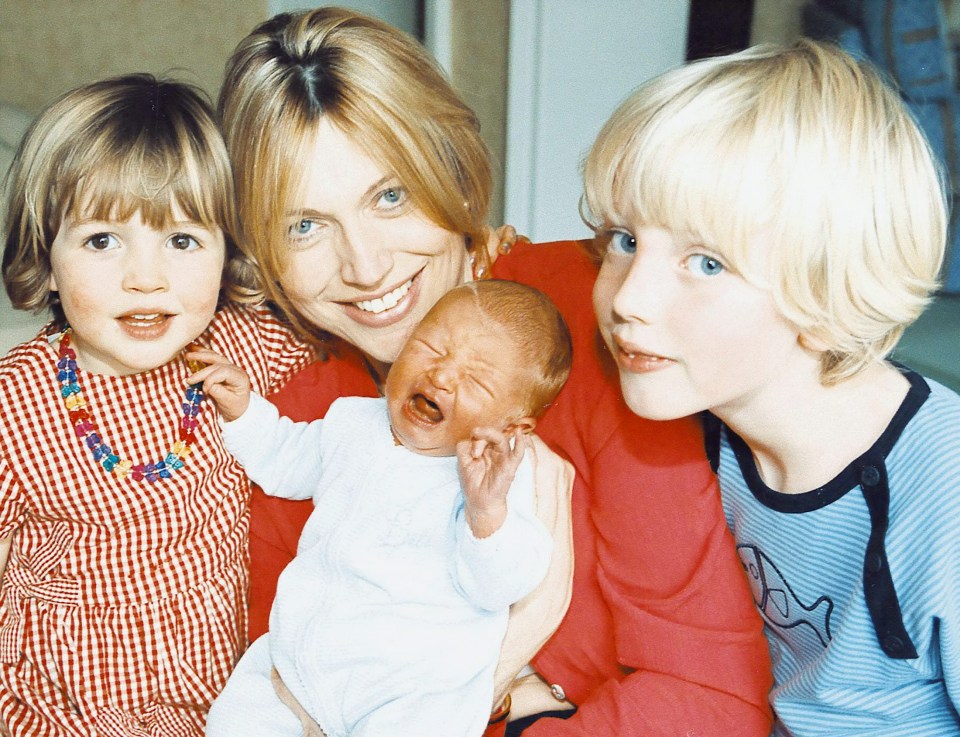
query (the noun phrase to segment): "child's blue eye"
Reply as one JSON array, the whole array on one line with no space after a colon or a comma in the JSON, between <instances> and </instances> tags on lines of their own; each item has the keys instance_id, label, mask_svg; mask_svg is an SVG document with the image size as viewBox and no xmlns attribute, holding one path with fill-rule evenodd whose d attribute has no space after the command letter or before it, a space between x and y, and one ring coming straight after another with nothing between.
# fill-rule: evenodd
<instances>
[{"instance_id":1,"label":"child's blue eye","mask_svg":"<svg viewBox=\"0 0 960 737\"><path fill-rule=\"evenodd\" d=\"M712 257L702 254L695 254L689 258L689 266L694 272L709 276L714 276L722 272L725 268L720 261Z\"/></svg>"},{"instance_id":2,"label":"child's blue eye","mask_svg":"<svg viewBox=\"0 0 960 737\"><path fill-rule=\"evenodd\" d=\"M189 235L181 233L179 233L172 236L168 241L169 246L176 250L189 251L199 248L199 242L193 237Z\"/></svg>"},{"instance_id":3,"label":"child's blue eye","mask_svg":"<svg viewBox=\"0 0 960 737\"><path fill-rule=\"evenodd\" d=\"M96 251L102 251L111 250L119 246L119 241L115 236L108 233L98 233L86 239L85 245Z\"/></svg>"},{"instance_id":4,"label":"child's blue eye","mask_svg":"<svg viewBox=\"0 0 960 737\"><path fill-rule=\"evenodd\" d=\"M631 234L625 231L615 231L610 232L609 250L614 253L634 254L636 251L636 238Z\"/></svg>"}]
</instances>

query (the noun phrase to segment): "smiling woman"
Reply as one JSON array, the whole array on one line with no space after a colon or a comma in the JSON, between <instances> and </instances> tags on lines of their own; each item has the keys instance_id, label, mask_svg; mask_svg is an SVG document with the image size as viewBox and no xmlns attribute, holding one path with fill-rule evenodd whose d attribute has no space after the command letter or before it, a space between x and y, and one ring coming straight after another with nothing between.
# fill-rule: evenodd
<instances>
[{"instance_id":1,"label":"smiling woman","mask_svg":"<svg viewBox=\"0 0 960 737\"><path fill-rule=\"evenodd\" d=\"M530 735L727 734L756 737L769 733L769 663L759 623L721 512L698 425L688 419L656 424L629 413L598 341L590 303L596 267L581 243L501 245L486 225L490 196L490 164L473 115L420 44L380 21L332 7L269 19L242 41L228 63L219 106L237 182L247 287L271 300L303 334L321 342L331 357L306 369L272 399L283 414L308 422L324 416L333 401L346 394L376 395L404 366L395 364L408 337L442 296L470 279L494 276L535 286L555 303L569 325L575 356L569 380L537 424L537 434L576 467L571 504L554 478L538 486L537 508L554 539L554 563L542 586L513 607L496 677L494 708L510 693L513 717L552 713L524 731ZM310 504L271 499L255 490L251 505L251 636L265 633L279 573L293 559ZM414 412L428 417L445 411L439 401L418 390ZM567 509L572 516L573 576L570 581ZM518 671L532 661L533 673L515 681ZM282 674L284 682L299 678L295 668Z\"/></svg>"}]
</instances>

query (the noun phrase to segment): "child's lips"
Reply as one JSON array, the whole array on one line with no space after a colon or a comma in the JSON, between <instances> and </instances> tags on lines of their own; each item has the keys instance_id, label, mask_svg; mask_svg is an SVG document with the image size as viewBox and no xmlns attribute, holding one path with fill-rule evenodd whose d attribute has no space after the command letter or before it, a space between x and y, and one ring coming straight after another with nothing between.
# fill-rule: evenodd
<instances>
[{"instance_id":1,"label":"child's lips","mask_svg":"<svg viewBox=\"0 0 960 737\"><path fill-rule=\"evenodd\" d=\"M134 328L141 327L153 327L162 323L170 316L161 312L134 312L132 313L126 313L118 317L119 320L129 326Z\"/></svg>"},{"instance_id":2,"label":"child's lips","mask_svg":"<svg viewBox=\"0 0 960 737\"><path fill-rule=\"evenodd\" d=\"M174 315L164 312L139 311L123 313L116 318L123 332L131 338L138 340L153 340L162 337L166 332Z\"/></svg>"},{"instance_id":3,"label":"child's lips","mask_svg":"<svg viewBox=\"0 0 960 737\"><path fill-rule=\"evenodd\" d=\"M422 393L416 393L410 399L408 403L409 409L417 418L430 424L436 424L443 421L444 417L443 413L437 403Z\"/></svg>"},{"instance_id":4,"label":"child's lips","mask_svg":"<svg viewBox=\"0 0 960 737\"><path fill-rule=\"evenodd\" d=\"M632 373L644 373L668 367L674 363L673 359L645 351L639 347L615 337L614 342L616 348L615 355L618 365L623 369Z\"/></svg>"}]
</instances>

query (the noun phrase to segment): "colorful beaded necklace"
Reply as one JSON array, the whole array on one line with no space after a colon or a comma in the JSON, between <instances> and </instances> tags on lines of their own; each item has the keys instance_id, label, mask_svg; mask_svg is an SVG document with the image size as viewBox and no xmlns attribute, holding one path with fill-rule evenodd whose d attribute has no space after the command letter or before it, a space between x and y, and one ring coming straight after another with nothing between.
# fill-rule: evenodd
<instances>
[{"instance_id":1,"label":"colorful beaded necklace","mask_svg":"<svg viewBox=\"0 0 960 737\"><path fill-rule=\"evenodd\" d=\"M200 385L191 385L185 391L185 400L181 405L183 414L178 431L178 439L163 459L152 463L135 465L129 460L121 460L114 450L104 442L90 412L78 382L76 353L70 346L71 329L67 327L59 334L58 369L57 378L60 385L60 392L77 436L91 451L94 459L105 471L113 474L119 479L130 478L135 481L144 480L152 484L162 478L170 478L172 473L183 468L185 459L191 451L191 445L195 443L195 431L198 425L198 416L202 408L203 394Z\"/></svg>"}]
</instances>

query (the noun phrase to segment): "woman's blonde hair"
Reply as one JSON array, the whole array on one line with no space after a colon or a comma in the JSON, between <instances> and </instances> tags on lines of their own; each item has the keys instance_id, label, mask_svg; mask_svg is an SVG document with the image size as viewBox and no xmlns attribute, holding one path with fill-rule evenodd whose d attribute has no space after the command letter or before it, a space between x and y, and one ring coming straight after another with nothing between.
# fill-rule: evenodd
<instances>
[{"instance_id":1,"label":"woman's blonde hair","mask_svg":"<svg viewBox=\"0 0 960 737\"><path fill-rule=\"evenodd\" d=\"M232 235L236 230L232 180L229 159L211 107L201 91L193 86L144 74L132 74L90 83L63 94L37 117L22 140L9 174L8 217L4 235L3 278L10 299L15 308L38 312L50 307L58 323L64 320L56 293L49 290L50 250L65 217L123 221L138 213L153 228L169 224L174 203L190 220L223 230L230 255Z\"/></svg>"},{"instance_id":2,"label":"woman's blonde hair","mask_svg":"<svg viewBox=\"0 0 960 737\"><path fill-rule=\"evenodd\" d=\"M310 11L278 15L257 27L240 43L229 60L219 102L219 114L234 168L242 235L240 246L248 258L247 270L236 278L253 295L272 300L304 334L318 336L318 331L298 315L278 284L286 266L286 227L304 179L318 123L324 116L360 145L371 158L400 179L416 207L431 221L478 244L484 244L491 188L490 156L480 136L477 117L458 96L433 58L417 41L384 22L340 8L326 7ZM474 257L486 259L486 248L475 248Z\"/></svg>"},{"instance_id":3,"label":"woman's blonde hair","mask_svg":"<svg viewBox=\"0 0 960 737\"><path fill-rule=\"evenodd\" d=\"M826 385L850 376L891 352L906 326L919 316L936 286L945 248L947 221L943 182L929 146L898 96L872 68L829 45L803 39L791 47L760 46L732 55L701 61L667 73L639 88L618 108L603 129L584 163L585 217L596 227L637 222L662 227L701 240L753 285L770 289L780 310L823 355L821 378Z\"/></svg>"}]
</instances>

